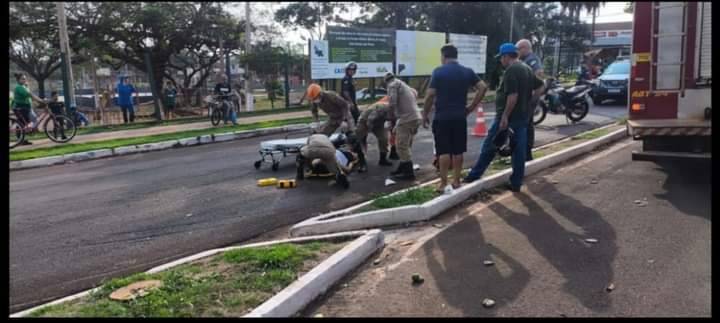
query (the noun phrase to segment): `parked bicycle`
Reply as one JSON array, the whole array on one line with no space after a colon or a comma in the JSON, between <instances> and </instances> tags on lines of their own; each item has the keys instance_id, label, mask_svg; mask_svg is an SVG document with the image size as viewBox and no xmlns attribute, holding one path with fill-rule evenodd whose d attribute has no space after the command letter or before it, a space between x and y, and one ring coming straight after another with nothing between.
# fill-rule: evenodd
<instances>
[{"instance_id":1,"label":"parked bicycle","mask_svg":"<svg viewBox=\"0 0 720 323\"><path fill-rule=\"evenodd\" d=\"M66 143L73 139L77 133L77 127L71 118L64 115L57 115L52 113L46 109L37 119L37 123L30 127L30 121L25 119L19 109L13 109L14 116L9 116L9 148L11 149L25 142L27 136L31 135L42 130L51 141L59 143Z\"/></svg>"}]
</instances>

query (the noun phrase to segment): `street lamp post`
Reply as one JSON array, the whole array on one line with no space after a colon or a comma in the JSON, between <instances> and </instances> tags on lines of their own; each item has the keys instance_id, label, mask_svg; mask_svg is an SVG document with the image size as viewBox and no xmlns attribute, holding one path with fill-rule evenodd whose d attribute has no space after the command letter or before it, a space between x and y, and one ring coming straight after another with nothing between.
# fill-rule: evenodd
<instances>
[{"instance_id":1,"label":"street lamp post","mask_svg":"<svg viewBox=\"0 0 720 323\"><path fill-rule=\"evenodd\" d=\"M512 42L513 40L513 32L514 14L514 2L511 2L511 7L510 24L509 41Z\"/></svg>"}]
</instances>

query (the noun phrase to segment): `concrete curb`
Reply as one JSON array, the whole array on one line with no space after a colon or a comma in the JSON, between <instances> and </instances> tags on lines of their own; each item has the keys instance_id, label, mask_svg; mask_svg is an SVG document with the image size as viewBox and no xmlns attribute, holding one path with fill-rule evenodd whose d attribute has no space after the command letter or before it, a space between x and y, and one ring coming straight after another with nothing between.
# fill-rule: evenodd
<instances>
[{"instance_id":1,"label":"concrete curb","mask_svg":"<svg viewBox=\"0 0 720 323\"><path fill-rule=\"evenodd\" d=\"M323 235L277 240L209 250L193 255L150 269L145 273L150 274L160 272L190 262L230 250L266 246L285 243L297 243L315 241L331 240L343 238L356 238L353 241L294 282L251 312L246 316L289 316L294 314L332 286L336 282L361 263L371 254L384 245L384 236L381 230L352 231ZM9 315L11 318L18 317L25 317L31 313L46 307L78 299L100 289L99 287L88 290Z\"/></svg>"},{"instance_id":2,"label":"concrete curb","mask_svg":"<svg viewBox=\"0 0 720 323\"><path fill-rule=\"evenodd\" d=\"M349 214L354 210L365 205L372 203L372 200L352 207L308 219L291 227L289 232L291 236L301 236L315 234L324 234L334 232L372 228L428 220L451 208L484 189L498 186L504 184L512 173L512 169L507 169L490 176L463 186L452 193L440 196L421 205L415 205L353 214ZM625 129L619 129L607 135L526 163L525 176L534 174L540 171L593 150L598 147L623 138L627 136ZM428 185L438 180L419 185L421 186ZM397 194L408 190L412 187L392 194Z\"/></svg>"},{"instance_id":3,"label":"concrete curb","mask_svg":"<svg viewBox=\"0 0 720 323\"><path fill-rule=\"evenodd\" d=\"M372 230L358 238L334 254L274 296L243 317L289 317L300 311L318 296L324 293L339 280L362 263L377 250L384 245L384 236L381 230Z\"/></svg>"},{"instance_id":4,"label":"concrete curb","mask_svg":"<svg viewBox=\"0 0 720 323\"><path fill-rule=\"evenodd\" d=\"M9 165L10 171L17 170L56 165L71 161L76 162L130 154L164 150L174 148L186 147L195 145L229 141L292 131L309 129L311 127L306 124L294 124L285 126L253 130L240 131L218 134L214 134L147 144L118 147L111 149L106 149L55 156L31 159L19 161L11 161Z\"/></svg>"}]
</instances>

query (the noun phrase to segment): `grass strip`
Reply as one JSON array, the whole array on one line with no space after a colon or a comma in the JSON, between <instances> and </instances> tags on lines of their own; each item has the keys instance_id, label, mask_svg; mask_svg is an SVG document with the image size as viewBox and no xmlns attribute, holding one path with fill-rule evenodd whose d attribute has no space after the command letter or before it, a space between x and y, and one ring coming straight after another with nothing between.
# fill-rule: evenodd
<instances>
[{"instance_id":1,"label":"grass strip","mask_svg":"<svg viewBox=\"0 0 720 323\"><path fill-rule=\"evenodd\" d=\"M29 317L226 317L237 317L246 314L297 279L302 273L308 271L318 262L342 248L344 243L313 242L305 244L281 244L272 246L231 250L217 255L186 264L155 274L140 273L127 277L114 279L101 285L100 289L87 296L71 301L47 307L31 313ZM163 285L144 296L127 301L110 300L109 295L117 289L139 281L149 279L161 280Z\"/></svg>"},{"instance_id":2,"label":"grass strip","mask_svg":"<svg viewBox=\"0 0 720 323\"><path fill-rule=\"evenodd\" d=\"M293 124L298 124L309 123L313 121L313 117L296 118L280 120L265 121L249 124L243 124L235 126L228 126L184 131L172 133L151 135L139 137L125 138L74 144L70 143L51 147L47 147L29 150L10 152L10 160L15 161L68 154L73 153L135 145L139 145L151 143L195 137L205 135L225 133L236 131L251 130L275 127Z\"/></svg>"}]
</instances>

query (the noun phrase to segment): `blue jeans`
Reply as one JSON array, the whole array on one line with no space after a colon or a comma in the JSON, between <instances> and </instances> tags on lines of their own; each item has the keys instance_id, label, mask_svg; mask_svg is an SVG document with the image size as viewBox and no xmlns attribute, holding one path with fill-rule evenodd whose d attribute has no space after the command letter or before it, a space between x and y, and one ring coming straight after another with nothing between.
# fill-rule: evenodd
<instances>
[{"instance_id":1,"label":"blue jeans","mask_svg":"<svg viewBox=\"0 0 720 323\"><path fill-rule=\"evenodd\" d=\"M515 188L519 188L522 184L525 170L525 165L527 149L527 123L509 124L509 126L514 132L515 147L511 155L512 167L513 171L509 181ZM488 136L483 141L480 155L476 163L467 176L468 179L475 180L481 178L487 168L495 157L496 149L493 144L493 139L497 133L499 128L500 118L496 118L488 132Z\"/></svg>"}]
</instances>

